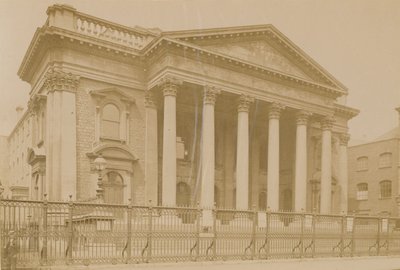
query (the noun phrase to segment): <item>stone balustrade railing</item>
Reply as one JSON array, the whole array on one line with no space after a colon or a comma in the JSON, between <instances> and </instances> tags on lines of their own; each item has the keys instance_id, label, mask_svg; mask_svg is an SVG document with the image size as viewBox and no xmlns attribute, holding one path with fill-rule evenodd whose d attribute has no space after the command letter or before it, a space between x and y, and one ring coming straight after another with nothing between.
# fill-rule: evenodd
<instances>
[{"instance_id":1,"label":"stone balustrade railing","mask_svg":"<svg viewBox=\"0 0 400 270\"><path fill-rule=\"evenodd\" d=\"M132 48L135 49L141 49L147 45L157 34L147 30L135 27L135 28L128 27L114 23L79 12L73 7L66 5L53 5L47 10L48 18L45 26L60 28L79 33L80 34L96 38Z\"/></svg>"},{"instance_id":2,"label":"stone balustrade railing","mask_svg":"<svg viewBox=\"0 0 400 270\"><path fill-rule=\"evenodd\" d=\"M76 14L75 19L75 30L80 33L85 35L92 36L98 38L103 39L133 48L140 49L147 45L151 40L151 36L141 34L131 29L123 27L113 24L94 18L89 17L82 14Z\"/></svg>"}]
</instances>

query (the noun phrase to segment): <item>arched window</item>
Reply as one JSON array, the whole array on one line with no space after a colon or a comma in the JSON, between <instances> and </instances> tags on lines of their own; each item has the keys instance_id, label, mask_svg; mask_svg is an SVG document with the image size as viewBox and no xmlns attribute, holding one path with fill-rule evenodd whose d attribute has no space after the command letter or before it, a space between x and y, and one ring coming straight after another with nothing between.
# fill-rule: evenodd
<instances>
[{"instance_id":1,"label":"arched window","mask_svg":"<svg viewBox=\"0 0 400 270\"><path fill-rule=\"evenodd\" d=\"M380 197L381 199L386 198L390 198L392 195L392 184L390 180L384 180L379 183L380 187Z\"/></svg>"},{"instance_id":2,"label":"arched window","mask_svg":"<svg viewBox=\"0 0 400 270\"><path fill-rule=\"evenodd\" d=\"M108 103L103 107L101 115L101 136L107 138L116 139L120 139L120 111L117 106L111 103Z\"/></svg>"},{"instance_id":3,"label":"arched window","mask_svg":"<svg viewBox=\"0 0 400 270\"><path fill-rule=\"evenodd\" d=\"M123 178L122 177L119 173L113 171L108 173L107 173L105 181L103 182L104 194L104 199L105 203L116 204L123 204L124 202L123 190L124 186Z\"/></svg>"},{"instance_id":4,"label":"arched window","mask_svg":"<svg viewBox=\"0 0 400 270\"><path fill-rule=\"evenodd\" d=\"M357 200L367 200L368 198L368 184L366 183L360 183L358 184L357 185L357 192L356 196Z\"/></svg>"},{"instance_id":5,"label":"arched window","mask_svg":"<svg viewBox=\"0 0 400 270\"><path fill-rule=\"evenodd\" d=\"M391 167L392 165L392 153L386 152L388 153L384 153L380 155L379 160L379 166L380 168L387 167Z\"/></svg>"},{"instance_id":6,"label":"arched window","mask_svg":"<svg viewBox=\"0 0 400 270\"><path fill-rule=\"evenodd\" d=\"M368 157L364 156L362 157L357 158L357 170L360 171L364 170L368 170Z\"/></svg>"}]
</instances>

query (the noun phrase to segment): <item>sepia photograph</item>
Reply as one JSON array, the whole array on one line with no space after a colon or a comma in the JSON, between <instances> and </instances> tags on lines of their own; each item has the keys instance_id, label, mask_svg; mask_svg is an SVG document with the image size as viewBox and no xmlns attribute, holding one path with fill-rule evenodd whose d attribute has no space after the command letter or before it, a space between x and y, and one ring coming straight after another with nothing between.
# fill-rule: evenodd
<instances>
[{"instance_id":1,"label":"sepia photograph","mask_svg":"<svg viewBox=\"0 0 400 270\"><path fill-rule=\"evenodd\" d=\"M0 269L220 269L325 269L400 270L400 0L0 0Z\"/></svg>"}]
</instances>

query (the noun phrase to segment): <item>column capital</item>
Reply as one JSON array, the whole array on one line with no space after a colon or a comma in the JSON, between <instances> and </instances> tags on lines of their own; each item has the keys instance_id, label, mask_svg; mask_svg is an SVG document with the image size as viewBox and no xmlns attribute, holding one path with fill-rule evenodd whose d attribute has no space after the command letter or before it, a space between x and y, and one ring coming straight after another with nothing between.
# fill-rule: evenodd
<instances>
[{"instance_id":1,"label":"column capital","mask_svg":"<svg viewBox=\"0 0 400 270\"><path fill-rule=\"evenodd\" d=\"M161 78L159 82L158 81L158 86L162 89L164 96L176 96L178 88L182 83L182 81L174 77L168 76Z\"/></svg>"},{"instance_id":2,"label":"column capital","mask_svg":"<svg viewBox=\"0 0 400 270\"><path fill-rule=\"evenodd\" d=\"M208 104L215 105L216 100L218 93L219 95L221 91L214 86L206 85L204 87L204 104Z\"/></svg>"},{"instance_id":3,"label":"column capital","mask_svg":"<svg viewBox=\"0 0 400 270\"><path fill-rule=\"evenodd\" d=\"M332 130L334 122L335 122L335 120L333 116L325 116L321 121L321 126L322 130Z\"/></svg>"},{"instance_id":4,"label":"column capital","mask_svg":"<svg viewBox=\"0 0 400 270\"><path fill-rule=\"evenodd\" d=\"M49 92L58 91L66 91L75 93L77 89L77 87L79 83L79 76L59 70L51 69L45 75L45 80L44 85L47 89Z\"/></svg>"},{"instance_id":5,"label":"column capital","mask_svg":"<svg viewBox=\"0 0 400 270\"><path fill-rule=\"evenodd\" d=\"M270 105L268 113L269 119L279 119L280 117L281 111L286 108L285 107L283 104L275 102L274 102Z\"/></svg>"},{"instance_id":6,"label":"column capital","mask_svg":"<svg viewBox=\"0 0 400 270\"><path fill-rule=\"evenodd\" d=\"M254 102L254 98L248 95L241 94L239 98L238 99L238 112L248 112L251 104L252 103Z\"/></svg>"},{"instance_id":7,"label":"column capital","mask_svg":"<svg viewBox=\"0 0 400 270\"><path fill-rule=\"evenodd\" d=\"M296 112L296 121L297 125L307 125L309 118L312 114L312 113L302 110L300 110Z\"/></svg>"},{"instance_id":8,"label":"column capital","mask_svg":"<svg viewBox=\"0 0 400 270\"><path fill-rule=\"evenodd\" d=\"M156 108L157 106L157 104L155 100L153 92L149 90L145 91L145 107L148 108Z\"/></svg>"},{"instance_id":9,"label":"column capital","mask_svg":"<svg viewBox=\"0 0 400 270\"><path fill-rule=\"evenodd\" d=\"M346 133L340 133L339 136L339 141L340 145L345 146L347 146L350 139L350 134Z\"/></svg>"}]
</instances>

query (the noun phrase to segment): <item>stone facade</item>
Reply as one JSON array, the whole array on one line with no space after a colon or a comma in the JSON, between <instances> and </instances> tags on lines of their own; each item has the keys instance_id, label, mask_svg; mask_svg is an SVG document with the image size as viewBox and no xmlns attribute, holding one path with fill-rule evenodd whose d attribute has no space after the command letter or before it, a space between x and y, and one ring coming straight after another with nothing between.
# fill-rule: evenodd
<instances>
[{"instance_id":1,"label":"stone facade","mask_svg":"<svg viewBox=\"0 0 400 270\"><path fill-rule=\"evenodd\" d=\"M316 210L325 213L347 211L347 204L340 203L347 189L347 175L343 157L348 155L341 139L348 132L347 121L359 112L344 105L347 89L271 25L238 27L203 30L164 32L146 29L125 27L81 13L69 6L55 5L46 10L50 19L36 33L18 72L21 79L30 83L32 87L29 111L34 119L33 132L38 139L32 139L30 164L32 168L31 176L40 175L40 198L46 192L51 200L67 200L70 194L76 200L92 200L96 195L98 173L95 169L94 160L101 154L107 161L106 169L102 172L105 200L110 203L127 203L129 198L139 205L148 203L168 205L193 205L199 202L202 207L224 206L228 208L247 209L255 206L262 209L297 211Z\"/></svg>"},{"instance_id":2,"label":"stone facade","mask_svg":"<svg viewBox=\"0 0 400 270\"><path fill-rule=\"evenodd\" d=\"M363 144L351 146L348 151L349 183L349 210L362 214L371 215L385 215L398 216L400 209L400 203L399 199L400 193L400 108L396 108L399 112L399 125L385 134L373 141Z\"/></svg>"}]
</instances>

